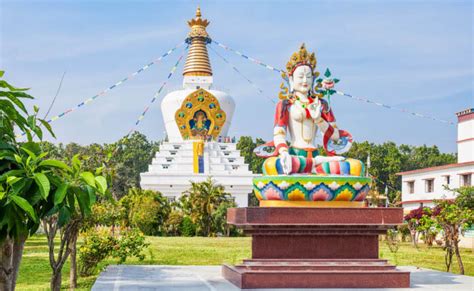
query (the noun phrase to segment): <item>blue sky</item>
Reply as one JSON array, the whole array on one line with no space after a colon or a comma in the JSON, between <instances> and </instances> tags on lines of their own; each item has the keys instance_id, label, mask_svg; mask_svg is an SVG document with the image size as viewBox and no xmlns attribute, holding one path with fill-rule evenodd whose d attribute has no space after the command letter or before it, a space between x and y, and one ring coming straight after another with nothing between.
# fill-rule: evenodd
<instances>
[{"instance_id":1,"label":"blue sky","mask_svg":"<svg viewBox=\"0 0 474 291\"><path fill-rule=\"evenodd\" d=\"M64 82L51 116L72 107L125 77L183 40L188 32L186 21L194 16L196 5L200 5L204 17L211 21L208 31L212 38L276 67L284 67L291 54L304 41L310 51L315 51L320 72L327 67L341 80L338 89L347 93L394 106L456 122L454 113L474 105L473 38L473 1L193 1L0 1L0 67L6 71L6 78L15 85L30 87L36 103L45 112L55 94L62 74L66 71ZM178 50L162 62L92 103L53 123L58 142L94 143L113 142L127 133L166 77L182 51ZM386 141L416 145L437 145L445 152L456 152L456 127L349 99L336 95L332 100L339 127L350 131L356 140L380 143ZM279 75L215 46L217 50L265 92L260 94L210 50L215 86L230 93L237 105L230 133L237 136L246 135L271 139L274 105L269 99L277 99L281 79ZM162 139L164 129L159 105L162 97L153 105L138 129L152 139ZM164 92L181 87L182 64Z\"/></svg>"}]
</instances>

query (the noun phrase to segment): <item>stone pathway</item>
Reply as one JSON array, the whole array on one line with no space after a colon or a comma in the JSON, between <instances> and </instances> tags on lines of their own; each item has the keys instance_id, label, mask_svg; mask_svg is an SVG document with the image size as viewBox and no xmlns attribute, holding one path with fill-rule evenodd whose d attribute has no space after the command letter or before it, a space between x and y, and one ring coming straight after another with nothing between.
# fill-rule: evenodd
<instances>
[{"instance_id":1,"label":"stone pathway","mask_svg":"<svg viewBox=\"0 0 474 291\"><path fill-rule=\"evenodd\" d=\"M141 291L155 290L186 291L228 291L241 290L225 280L221 275L221 266L159 266L155 265L145 266L121 265L112 265L100 274L92 289L93 291L110 290L116 291L120 290ZM411 288L405 289L350 289L353 290L365 290L369 291L380 290L391 290L395 291L410 290L443 290L474 291L474 277L458 275L427 269L421 269L408 266L398 268L411 272ZM347 290L345 289L245 289L248 290L264 290L293 291L324 290L328 291Z\"/></svg>"}]
</instances>

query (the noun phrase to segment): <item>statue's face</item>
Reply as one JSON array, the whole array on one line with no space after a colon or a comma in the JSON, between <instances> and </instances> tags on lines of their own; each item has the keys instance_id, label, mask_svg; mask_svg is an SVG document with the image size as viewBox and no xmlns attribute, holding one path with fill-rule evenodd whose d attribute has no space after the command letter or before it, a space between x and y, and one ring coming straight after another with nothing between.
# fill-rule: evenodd
<instances>
[{"instance_id":1,"label":"statue's face","mask_svg":"<svg viewBox=\"0 0 474 291\"><path fill-rule=\"evenodd\" d=\"M291 89L297 92L299 92L303 94L307 94L311 89L311 87L313 83L313 76L312 72L311 67L304 65L300 66L298 66L293 73L293 75L289 77L289 81L290 83Z\"/></svg>"}]
</instances>

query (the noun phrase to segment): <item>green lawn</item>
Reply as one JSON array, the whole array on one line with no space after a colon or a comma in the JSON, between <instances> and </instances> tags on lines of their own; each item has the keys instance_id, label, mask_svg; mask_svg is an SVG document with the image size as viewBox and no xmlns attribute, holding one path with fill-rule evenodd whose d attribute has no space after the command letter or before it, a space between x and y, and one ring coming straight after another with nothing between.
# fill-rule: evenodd
<instances>
[{"instance_id":1,"label":"green lawn","mask_svg":"<svg viewBox=\"0 0 474 291\"><path fill-rule=\"evenodd\" d=\"M134 260L126 261L130 264L188 265L219 265L225 262L236 264L245 258L250 258L250 238L244 237L234 238L174 237L147 237L151 245L146 252L146 259L141 262ZM50 269L45 236L34 236L27 241L18 279L17 290L49 290ZM440 247L427 248L421 243L419 251L412 247L410 243L402 243L396 255L390 252L385 243L381 241L380 256L390 260L391 263L399 265L410 265L444 271L444 252ZM463 249L462 253L466 274L474 277L474 254L468 249ZM79 279L79 290L89 290L93 284L99 272L97 275ZM68 288L69 265L66 265L63 271L63 288ZM101 268L114 263L113 260L102 263ZM453 264L455 272L458 272L456 260Z\"/></svg>"}]
</instances>

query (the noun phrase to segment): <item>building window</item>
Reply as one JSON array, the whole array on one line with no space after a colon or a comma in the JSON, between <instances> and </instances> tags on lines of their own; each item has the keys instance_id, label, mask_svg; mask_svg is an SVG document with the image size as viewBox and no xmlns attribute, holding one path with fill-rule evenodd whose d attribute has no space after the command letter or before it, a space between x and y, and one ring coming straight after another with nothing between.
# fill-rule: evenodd
<instances>
[{"instance_id":1,"label":"building window","mask_svg":"<svg viewBox=\"0 0 474 291\"><path fill-rule=\"evenodd\" d=\"M426 179L425 182L425 191L426 193L430 193L434 191L434 179Z\"/></svg>"},{"instance_id":2,"label":"building window","mask_svg":"<svg viewBox=\"0 0 474 291\"><path fill-rule=\"evenodd\" d=\"M450 185L450 175L445 175L444 178L444 185Z\"/></svg>"},{"instance_id":3,"label":"building window","mask_svg":"<svg viewBox=\"0 0 474 291\"><path fill-rule=\"evenodd\" d=\"M167 198L168 202L172 203L173 202L176 200L175 196L170 196L168 197Z\"/></svg>"},{"instance_id":4,"label":"building window","mask_svg":"<svg viewBox=\"0 0 474 291\"><path fill-rule=\"evenodd\" d=\"M460 177L460 185L463 186L470 186L472 185L471 180L471 173L467 174L461 174Z\"/></svg>"},{"instance_id":5,"label":"building window","mask_svg":"<svg viewBox=\"0 0 474 291\"><path fill-rule=\"evenodd\" d=\"M415 181L411 181L407 182L408 189L408 193L410 194L414 194L414 191Z\"/></svg>"}]
</instances>

